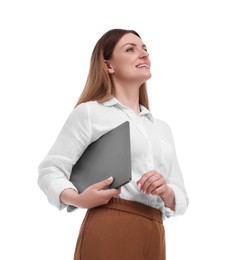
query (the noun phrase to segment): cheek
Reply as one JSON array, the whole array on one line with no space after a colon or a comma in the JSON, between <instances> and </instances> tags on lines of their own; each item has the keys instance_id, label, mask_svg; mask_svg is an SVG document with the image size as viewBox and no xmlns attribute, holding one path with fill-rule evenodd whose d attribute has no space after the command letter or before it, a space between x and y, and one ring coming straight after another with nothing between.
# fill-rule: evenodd
<instances>
[{"instance_id":1,"label":"cheek","mask_svg":"<svg viewBox=\"0 0 226 260\"><path fill-rule=\"evenodd\" d=\"M131 58L125 57L120 57L120 59L115 59L112 64L114 69L118 74L121 71L125 71L129 69L134 68L135 61L130 57Z\"/></svg>"},{"instance_id":2,"label":"cheek","mask_svg":"<svg viewBox=\"0 0 226 260\"><path fill-rule=\"evenodd\" d=\"M115 75L120 77L125 76L129 76L130 74L130 78L133 74L134 76L134 65L133 67L132 63L121 61L121 62L116 65L118 66L115 66Z\"/></svg>"}]
</instances>

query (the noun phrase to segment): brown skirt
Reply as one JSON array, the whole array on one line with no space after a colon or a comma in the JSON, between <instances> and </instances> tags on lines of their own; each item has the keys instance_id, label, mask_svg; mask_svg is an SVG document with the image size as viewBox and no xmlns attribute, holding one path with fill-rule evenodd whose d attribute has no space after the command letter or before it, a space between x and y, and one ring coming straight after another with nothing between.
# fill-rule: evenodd
<instances>
[{"instance_id":1,"label":"brown skirt","mask_svg":"<svg viewBox=\"0 0 226 260\"><path fill-rule=\"evenodd\" d=\"M162 216L160 211L137 202L117 198L113 198L107 205L102 206L88 210L82 224L77 242L74 256L74 260L165 260L165 233L162 220Z\"/></svg>"}]
</instances>

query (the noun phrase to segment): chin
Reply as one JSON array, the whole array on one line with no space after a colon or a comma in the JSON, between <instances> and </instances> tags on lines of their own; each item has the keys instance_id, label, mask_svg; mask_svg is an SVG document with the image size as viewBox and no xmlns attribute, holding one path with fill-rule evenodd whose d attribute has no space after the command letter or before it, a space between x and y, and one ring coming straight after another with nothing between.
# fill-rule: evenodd
<instances>
[{"instance_id":1,"label":"chin","mask_svg":"<svg viewBox=\"0 0 226 260\"><path fill-rule=\"evenodd\" d=\"M149 79L153 76L152 75L150 72L149 75L148 79Z\"/></svg>"},{"instance_id":2,"label":"chin","mask_svg":"<svg viewBox=\"0 0 226 260\"><path fill-rule=\"evenodd\" d=\"M152 74L150 72L146 75L145 75L144 79L145 81L149 80L152 76Z\"/></svg>"}]
</instances>

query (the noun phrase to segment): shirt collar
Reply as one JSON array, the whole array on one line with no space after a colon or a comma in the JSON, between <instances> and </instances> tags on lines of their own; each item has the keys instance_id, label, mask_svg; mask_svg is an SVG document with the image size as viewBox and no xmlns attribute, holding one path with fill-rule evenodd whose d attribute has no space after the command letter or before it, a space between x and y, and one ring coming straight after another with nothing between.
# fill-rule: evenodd
<instances>
[{"instance_id":1,"label":"shirt collar","mask_svg":"<svg viewBox=\"0 0 226 260\"><path fill-rule=\"evenodd\" d=\"M108 107L112 106L116 106L116 105L120 107L122 109L131 109L121 103L114 97L106 101L102 102L103 105ZM146 115L149 119L153 121L154 118L153 117L151 113L147 108L142 105L140 105L140 115Z\"/></svg>"}]
</instances>

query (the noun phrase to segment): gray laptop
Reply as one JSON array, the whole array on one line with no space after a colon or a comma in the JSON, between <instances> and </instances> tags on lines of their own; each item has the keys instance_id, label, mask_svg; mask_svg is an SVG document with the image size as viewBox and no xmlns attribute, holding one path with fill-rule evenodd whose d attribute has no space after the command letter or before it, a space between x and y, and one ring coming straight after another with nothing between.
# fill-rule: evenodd
<instances>
[{"instance_id":1,"label":"gray laptop","mask_svg":"<svg viewBox=\"0 0 226 260\"><path fill-rule=\"evenodd\" d=\"M79 194L83 191L88 187L93 184L101 181L111 176L114 178L113 183L107 188L117 188L122 186L126 184L131 181L131 158L130 139L130 135L129 122L127 121L114 128L102 136L97 140L89 145L84 152L80 158L73 167L71 173L70 180L78 190ZM72 206L67 206L67 211L70 212L77 208Z\"/></svg>"}]
</instances>

